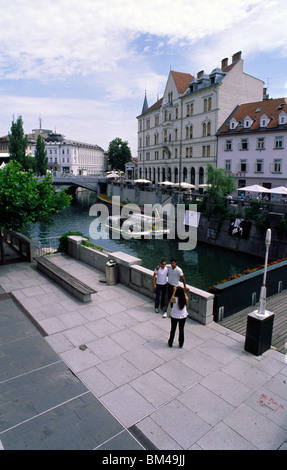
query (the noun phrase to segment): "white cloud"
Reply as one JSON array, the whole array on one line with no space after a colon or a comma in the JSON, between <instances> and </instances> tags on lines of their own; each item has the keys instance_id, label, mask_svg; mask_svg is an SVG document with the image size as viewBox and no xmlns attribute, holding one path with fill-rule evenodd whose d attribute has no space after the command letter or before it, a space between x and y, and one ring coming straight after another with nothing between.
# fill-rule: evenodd
<instances>
[{"instance_id":1,"label":"white cloud","mask_svg":"<svg viewBox=\"0 0 287 470\"><path fill-rule=\"evenodd\" d=\"M76 74L84 75L101 71L111 71L118 65L123 66L133 52L130 42L139 34L157 35L161 40L159 44L179 45L194 45L201 39L210 38L209 46L230 48L232 44L244 44L244 48L250 51L259 48L286 47L286 5L285 0L204 0L177 0L147 0L143 3L132 0L68 0L51 0L47 2L35 2L35 0L26 0L24 9L22 0L2 0L0 23L1 32L0 49L6 55L0 54L0 59L6 66L0 68L0 77L11 78L61 78ZM280 34L274 34L274 25ZM198 54L195 47L193 53Z\"/></svg>"},{"instance_id":2,"label":"white cloud","mask_svg":"<svg viewBox=\"0 0 287 470\"><path fill-rule=\"evenodd\" d=\"M106 149L110 140L117 135L129 141L136 155L137 124L136 117L141 111L145 89L147 89L149 106L155 102L158 94L163 92L170 65L175 69L193 74L204 68L208 73L213 68L220 65L220 60L242 49L244 60L257 53L275 51L282 57L287 57L287 15L286 0L159 0L146 0L142 2L131 0L53 0L44 3L32 0L1 0L0 29L0 83L2 90L0 113L0 135L6 134L14 112L23 115L26 132L37 126L37 118L41 113L44 126L58 129L69 137L101 145ZM75 97L84 95L84 87L88 82L92 98L93 90L97 99L82 100ZM45 93L43 98L33 98L32 86L28 87L28 80L34 84L36 94ZM48 98L57 89L57 96L69 95L72 99ZM41 82L41 88L36 89Z\"/></svg>"}]
</instances>

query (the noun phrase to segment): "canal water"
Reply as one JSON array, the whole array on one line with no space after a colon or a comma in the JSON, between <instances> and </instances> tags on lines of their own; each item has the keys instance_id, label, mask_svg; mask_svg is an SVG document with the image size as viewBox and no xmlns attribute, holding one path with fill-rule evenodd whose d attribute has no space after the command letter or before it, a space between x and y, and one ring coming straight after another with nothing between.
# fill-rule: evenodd
<instances>
[{"instance_id":1,"label":"canal water","mask_svg":"<svg viewBox=\"0 0 287 470\"><path fill-rule=\"evenodd\" d=\"M90 191L80 191L74 198L71 205L63 211L53 217L53 224L41 223L33 224L24 228L21 232L33 238L45 238L58 236L70 231L78 231L89 237L92 242L112 251L121 251L142 259L142 266L153 270L163 257L169 262L172 257L177 260L177 265L182 268L188 284L204 290L217 282L227 278L232 274L240 273L249 268L256 267L263 262L258 257L232 252L223 248L216 247L203 243L198 243L194 250L178 250L178 240L125 240L101 239L93 240L89 233L90 224L96 218L89 216L90 207L97 202L97 194Z\"/></svg>"}]
</instances>

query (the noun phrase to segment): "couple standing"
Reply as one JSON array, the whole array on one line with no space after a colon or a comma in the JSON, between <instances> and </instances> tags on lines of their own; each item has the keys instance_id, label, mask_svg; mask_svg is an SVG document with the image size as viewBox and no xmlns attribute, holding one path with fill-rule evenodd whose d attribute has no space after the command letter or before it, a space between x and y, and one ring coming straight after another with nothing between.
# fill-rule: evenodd
<instances>
[{"instance_id":1,"label":"couple standing","mask_svg":"<svg viewBox=\"0 0 287 470\"><path fill-rule=\"evenodd\" d=\"M171 302L172 306L171 315L171 326L170 337L168 342L168 346L172 347L174 337L177 326L178 323L179 327L179 347L183 347L184 337L184 327L187 315L186 303L188 299L185 293L187 289L184 275L182 269L177 266L175 258L170 260L170 265L167 265L165 260L163 259L160 264L154 271L153 278L153 284L156 291L155 307L155 311L158 312L159 305L161 296L161 307L165 312L162 317L167 317L166 308L166 291L167 293L167 305ZM184 285L184 289L178 285L181 278Z\"/></svg>"}]
</instances>

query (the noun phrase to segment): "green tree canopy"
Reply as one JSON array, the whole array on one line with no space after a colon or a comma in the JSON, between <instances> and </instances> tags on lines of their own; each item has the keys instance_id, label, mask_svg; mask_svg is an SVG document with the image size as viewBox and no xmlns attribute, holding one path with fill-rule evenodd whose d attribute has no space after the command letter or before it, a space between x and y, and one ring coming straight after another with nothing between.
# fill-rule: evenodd
<instances>
[{"instance_id":1,"label":"green tree canopy","mask_svg":"<svg viewBox=\"0 0 287 470\"><path fill-rule=\"evenodd\" d=\"M108 163L111 167L111 169L125 171L125 164L131 161L131 151L128 145L128 142L121 139L117 137L110 142L108 150Z\"/></svg>"},{"instance_id":2,"label":"green tree canopy","mask_svg":"<svg viewBox=\"0 0 287 470\"><path fill-rule=\"evenodd\" d=\"M16 161L20 163L24 169L26 165L26 152L28 145L28 139L27 135L24 135L22 117L20 116L15 123L13 120L11 127L11 132L8 133L9 141L8 148L11 159Z\"/></svg>"},{"instance_id":3,"label":"green tree canopy","mask_svg":"<svg viewBox=\"0 0 287 470\"><path fill-rule=\"evenodd\" d=\"M207 199L209 203L214 204L221 202L222 197L226 195L231 193L236 190L235 178L234 175L230 175L226 173L225 169L219 168L215 168L211 165L208 165L207 172L207 182L209 186L207 188Z\"/></svg>"},{"instance_id":4,"label":"green tree canopy","mask_svg":"<svg viewBox=\"0 0 287 470\"><path fill-rule=\"evenodd\" d=\"M44 141L39 134L37 138L35 154L35 171L40 175L46 175L47 170L48 166L48 160L47 153L45 149L45 143Z\"/></svg>"},{"instance_id":5,"label":"green tree canopy","mask_svg":"<svg viewBox=\"0 0 287 470\"><path fill-rule=\"evenodd\" d=\"M4 168L0 170L0 228L6 228L15 231L19 231L23 226L40 221L49 221L53 215L70 205L71 197L63 190L56 193L53 185L51 176L46 176L40 181L37 179L32 171L22 171L21 165L11 160ZM0 235L2 262L5 258L4 253L3 242L1 238L1 229Z\"/></svg>"}]
</instances>

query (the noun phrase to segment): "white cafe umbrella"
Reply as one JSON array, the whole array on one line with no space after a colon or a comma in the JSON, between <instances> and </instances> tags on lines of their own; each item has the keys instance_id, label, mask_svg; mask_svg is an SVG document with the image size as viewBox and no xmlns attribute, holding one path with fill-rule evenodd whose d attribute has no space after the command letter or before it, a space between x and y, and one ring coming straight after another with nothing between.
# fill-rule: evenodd
<instances>
[{"instance_id":1,"label":"white cafe umbrella","mask_svg":"<svg viewBox=\"0 0 287 470\"><path fill-rule=\"evenodd\" d=\"M151 181L147 179L138 179L133 181L136 183L151 183Z\"/></svg>"},{"instance_id":2,"label":"white cafe umbrella","mask_svg":"<svg viewBox=\"0 0 287 470\"><path fill-rule=\"evenodd\" d=\"M108 178L119 178L119 174L117 173L111 173L106 176Z\"/></svg>"},{"instance_id":3,"label":"white cafe umbrella","mask_svg":"<svg viewBox=\"0 0 287 470\"><path fill-rule=\"evenodd\" d=\"M157 184L162 185L174 185L176 184L169 181L162 181L164 182L160 182Z\"/></svg>"},{"instance_id":4,"label":"white cafe umbrella","mask_svg":"<svg viewBox=\"0 0 287 470\"><path fill-rule=\"evenodd\" d=\"M252 185L250 186L249 186L238 188L238 191L245 191L261 193L269 193L270 191L270 190L262 186L258 185Z\"/></svg>"},{"instance_id":5,"label":"white cafe umbrella","mask_svg":"<svg viewBox=\"0 0 287 470\"><path fill-rule=\"evenodd\" d=\"M273 187L270 191L270 193L279 194L286 194L287 196L287 188L283 186L280 187L274 188Z\"/></svg>"},{"instance_id":6,"label":"white cafe umbrella","mask_svg":"<svg viewBox=\"0 0 287 470\"><path fill-rule=\"evenodd\" d=\"M180 184L178 183L173 184L178 187L179 187L179 184L181 188L188 189L193 189L196 187L193 184L185 182L181 182Z\"/></svg>"}]
</instances>

